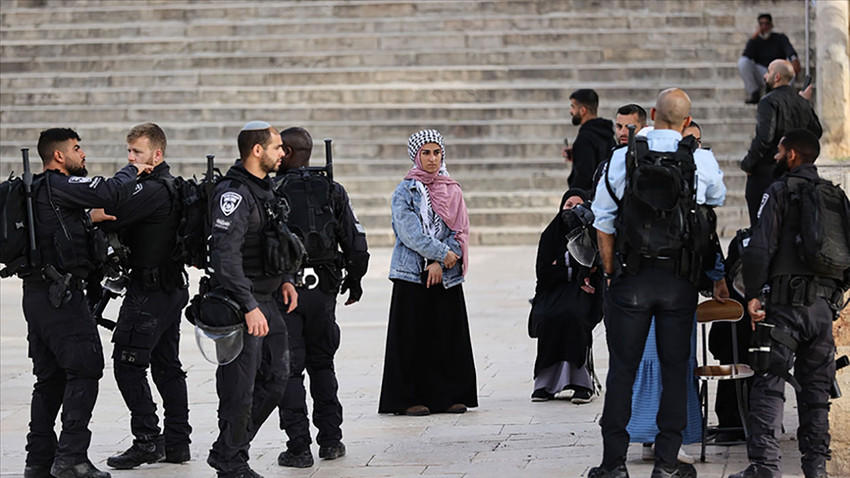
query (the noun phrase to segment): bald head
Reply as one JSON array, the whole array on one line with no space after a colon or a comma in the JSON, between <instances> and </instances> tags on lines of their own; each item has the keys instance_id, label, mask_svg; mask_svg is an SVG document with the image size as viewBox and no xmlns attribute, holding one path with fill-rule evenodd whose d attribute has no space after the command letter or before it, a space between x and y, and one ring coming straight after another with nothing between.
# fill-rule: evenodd
<instances>
[{"instance_id":1,"label":"bald head","mask_svg":"<svg viewBox=\"0 0 850 478\"><path fill-rule=\"evenodd\" d=\"M790 84L795 75L795 71L792 63L784 59L778 59L773 61L769 64L767 73L765 75L765 80L768 85L773 88Z\"/></svg>"},{"instance_id":2,"label":"bald head","mask_svg":"<svg viewBox=\"0 0 850 478\"><path fill-rule=\"evenodd\" d=\"M655 129L672 129L681 133L690 122L690 111L691 101L685 91L679 88L670 88L662 91L658 96L655 107L652 108L651 115L655 123Z\"/></svg>"}]
</instances>

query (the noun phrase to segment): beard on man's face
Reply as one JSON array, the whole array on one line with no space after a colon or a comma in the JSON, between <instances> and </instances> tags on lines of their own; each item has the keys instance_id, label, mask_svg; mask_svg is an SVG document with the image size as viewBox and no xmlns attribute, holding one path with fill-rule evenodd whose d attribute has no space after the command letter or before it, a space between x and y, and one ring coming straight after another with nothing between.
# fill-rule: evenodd
<instances>
[{"instance_id":1,"label":"beard on man's face","mask_svg":"<svg viewBox=\"0 0 850 478\"><path fill-rule=\"evenodd\" d=\"M765 80L765 93L769 92L773 89L773 85L771 81Z\"/></svg>"},{"instance_id":2,"label":"beard on man's face","mask_svg":"<svg viewBox=\"0 0 850 478\"><path fill-rule=\"evenodd\" d=\"M784 157L779 160L775 162L772 172L774 179L777 179L790 172L790 168L787 161L787 157Z\"/></svg>"},{"instance_id":3,"label":"beard on man's face","mask_svg":"<svg viewBox=\"0 0 850 478\"><path fill-rule=\"evenodd\" d=\"M67 167L68 172L70 176L86 177L88 173L86 167L81 164L79 166Z\"/></svg>"},{"instance_id":4,"label":"beard on man's face","mask_svg":"<svg viewBox=\"0 0 850 478\"><path fill-rule=\"evenodd\" d=\"M582 117L573 115L571 121L574 126L577 126L581 124L581 118Z\"/></svg>"}]
</instances>

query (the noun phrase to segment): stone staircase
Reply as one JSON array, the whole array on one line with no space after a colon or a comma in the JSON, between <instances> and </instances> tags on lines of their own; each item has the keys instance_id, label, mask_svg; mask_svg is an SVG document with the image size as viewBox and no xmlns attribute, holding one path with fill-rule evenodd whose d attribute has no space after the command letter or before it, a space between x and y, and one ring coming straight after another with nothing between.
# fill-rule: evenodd
<instances>
[{"instance_id":1,"label":"stone staircase","mask_svg":"<svg viewBox=\"0 0 850 478\"><path fill-rule=\"evenodd\" d=\"M737 167L754 131L755 107L745 105L735 63L760 11L772 12L777 30L788 34L800 54L804 55L804 4L796 0L691 0L569 0L487 1L323 0L285 1L227 0L204 2L172 0L5 0L0 3L0 176L20 169L20 147L34 148L40 129L68 125L80 132L92 171L108 175L126 161L124 135L132 125L148 120L162 125L170 139L166 159L183 175L201 174L205 154L215 154L222 170L237 156L235 141L240 126L250 119L266 119L281 128L297 124L310 130L316 143L314 163L323 162L322 137L334 138L335 178L347 188L372 245L391 245L389 195L410 165L405 147L408 135L424 127L437 128L446 136L448 169L462 184L470 210L473 244L533 243L554 214L569 172L559 154L564 137L573 140L578 129L569 122L569 93L586 86L600 93L600 116L612 118L618 105L635 102L650 108L660 88L683 86L692 98L694 118L703 126L704 144L710 145L726 171L727 205L719 210L722 234L727 237L747 222L743 196L745 178Z\"/></svg>"}]
</instances>

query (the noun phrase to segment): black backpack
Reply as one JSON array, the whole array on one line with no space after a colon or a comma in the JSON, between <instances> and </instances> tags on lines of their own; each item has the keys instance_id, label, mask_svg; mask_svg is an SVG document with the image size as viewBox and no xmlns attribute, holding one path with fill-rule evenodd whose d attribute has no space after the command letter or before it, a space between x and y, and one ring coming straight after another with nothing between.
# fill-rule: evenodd
<instances>
[{"instance_id":1,"label":"black backpack","mask_svg":"<svg viewBox=\"0 0 850 478\"><path fill-rule=\"evenodd\" d=\"M178 202L180 218L176 232L176 245L172 256L175 261L203 270L209 265L208 239L211 232L209 205L215 186L222 176L219 170L213 167L214 156L207 155L207 170L201 180L195 178L187 179L176 177L173 181L169 180L163 181L173 200Z\"/></svg>"},{"instance_id":2,"label":"black backpack","mask_svg":"<svg viewBox=\"0 0 850 478\"><path fill-rule=\"evenodd\" d=\"M12 175L7 180L0 183L0 203L2 207L0 211L0 263L7 266L0 271L0 277L9 277L26 268L28 261L29 238L27 218L25 186L22 178Z\"/></svg>"},{"instance_id":3,"label":"black backpack","mask_svg":"<svg viewBox=\"0 0 850 478\"><path fill-rule=\"evenodd\" d=\"M33 180L30 168L28 148L21 148L24 173L23 177L15 177L13 172L6 181L0 182L0 263L6 266L0 272L0 278L5 278L13 275L26 273L29 267L38 262L37 252L35 248L35 241L34 220L29 214L34 212L32 201ZM28 201L30 209L28 213Z\"/></svg>"},{"instance_id":4,"label":"black backpack","mask_svg":"<svg viewBox=\"0 0 850 478\"><path fill-rule=\"evenodd\" d=\"M795 239L796 247L800 259L818 273L826 275L839 275L850 268L850 203L844 191L838 186L824 179L813 180L790 175L785 179L789 189L789 198L797 206L800 213L800 229Z\"/></svg>"},{"instance_id":5,"label":"black backpack","mask_svg":"<svg viewBox=\"0 0 850 478\"><path fill-rule=\"evenodd\" d=\"M327 167L304 167L289 170L281 177L276 178L277 183L276 192L286 199L290 206L290 210L287 224L305 246L307 256L305 263L310 266L333 264L337 258L337 230L339 226L333 206L332 196L334 188L332 178Z\"/></svg>"},{"instance_id":6,"label":"black backpack","mask_svg":"<svg viewBox=\"0 0 850 478\"><path fill-rule=\"evenodd\" d=\"M626 180L623 198L619 201L610 189L606 173L606 185L620 208L615 223L617 231L616 243L618 251L627 256L627 267L633 267L640 258L670 257L679 260L689 257L689 264L684 266L690 276L696 267L697 249L703 247L695 241L707 242L709 232L698 230L708 227L696 214L696 188L694 156L695 144L693 137L689 136L680 141L675 152L650 151L646 138L636 138L634 148L630 148L626 154Z\"/></svg>"}]
</instances>

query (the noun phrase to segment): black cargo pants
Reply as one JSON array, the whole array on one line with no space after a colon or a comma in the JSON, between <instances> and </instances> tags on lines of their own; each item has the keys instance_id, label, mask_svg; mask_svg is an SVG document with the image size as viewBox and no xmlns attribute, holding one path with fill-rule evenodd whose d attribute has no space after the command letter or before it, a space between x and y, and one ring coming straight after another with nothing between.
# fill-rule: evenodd
<instances>
[{"instance_id":1,"label":"black cargo pants","mask_svg":"<svg viewBox=\"0 0 850 478\"><path fill-rule=\"evenodd\" d=\"M290 356L286 326L274 301L269 296L268 300L259 300L259 307L267 319L269 331L265 338L249 335L246 328L243 332L244 345L241 352L233 362L218 367L216 373L216 388L219 399L218 418L219 434L210 451L208 463L222 473L230 473L246 469L249 458L248 452L251 441L260 427L279 404L283 395L289 373Z\"/></svg>"},{"instance_id":2,"label":"black cargo pants","mask_svg":"<svg viewBox=\"0 0 850 478\"><path fill-rule=\"evenodd\" d=\"M179 349L181 313L188 301L188 291L183 288L166 291L145 291L139 280L132 280L129 285L120 312L113 338L114 347L112 356L114 363L114 374L118 387L131 414L131 431L136 441L153 441L161 434L158 419L147 376L148 367L163 401L165 446L167 451L187 449L190 442L191 427L188 420L188 409L186 376L179 358Z\"/></svg>"},{"instance_id":3,"label":"black cargo pants","mask_svg":"<svg viewBox=\"0 0 850 478\"><path fill-rule=\"evenodd\" d=\"M23 308L28 327L29 356L32 360L35 380L31 404L31 418L26 447L27 452L26 465L31 466L48 466L54 462L60 465L72 465L85 462L92 435L88 427L98 394L98 383L104 367L103 352L95 321L92 317L82 290L70 289L70 298L55 309L48 301L48 283L26 281L23 287ZM58 440L54 431L55 422L61 406L62 428Z\"/></svg>"},{"instance_id":4,"label":"black cargo pants","mask_svg":"<svg viewBox=\"0 0 850 478\"><path fill-rule=\"evenodd\" d=\"M280 406L280 427L286 431L288 437L287 448L295 453L299 453L307 449L311 442L304 378L305 368L310 377L310 392L313 402L313 421L318 430L317 441L320 446L336 446L342 439L343 410L338 398L338 382L335 374L334 357L340 345L340 330L335 318L336 294L322 291L318 287L311 290L298 288L299 299L298 306L292 313L283 315L289 332L292 361L290 378ZM277 305L285 310L285 306L280 301Z\"/></svg>"},{"instance_id":5,"label":"black cargo pants","mask_svg":"<svg viewBox=\"0 0 850 478\"><path fill-rule=\"evenodd\" d=\"M832 329L832 311L824 298L816 298L813 304L808 306L798 306L767 304L765 321L787 331L799 342L796 353L774 341L771 350L771 365L786 370L794 368L794 375L802 390L796 394L799 420L797 435L803 471L806 476L814 476L817 470L822 469L830 455L830 440L828 419L829 407L829 389L835 377L835 347ZM783 414L785 380L769 373L754 378L750 398L748 452L750 462L771 472L778 477L781 473L781 456L778 442Z\"/></svg>"}]
</instances>

